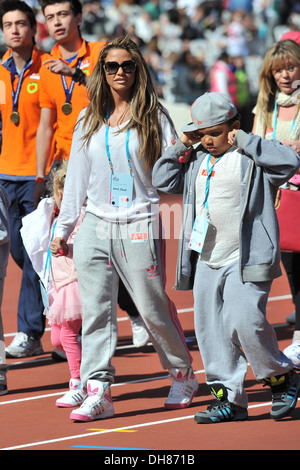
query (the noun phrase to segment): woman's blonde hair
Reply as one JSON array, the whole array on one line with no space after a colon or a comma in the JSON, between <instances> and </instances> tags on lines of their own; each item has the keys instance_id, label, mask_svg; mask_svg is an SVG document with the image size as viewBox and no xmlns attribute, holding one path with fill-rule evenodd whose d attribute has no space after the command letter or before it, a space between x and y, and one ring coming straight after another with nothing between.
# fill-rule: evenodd
<instances>
[{"instance_id":1,"label":"woman's blonde hair","mask_svg":"<svg viewBox=\"0 0 300 470\"><path fill-rule=\"evenodd\" d=\"M101 50L98 61L91 76L88 86L89 104L83 122L83 130L84 134L83 138L84 144L88 145L93 134L97 132L103 124L107 124L107 115L109 107L111 104L111 94L109 85L107 83L104 68L105 59L110 50L115 49L123 49L129 52L136 65L135 76L135 82L133 86L130 103L131 118L129 122L122 130L123 131L133 128L137 129L140 147L140 158L145 158L145 169L153 167L156 160L160 157L162 148L162 142L161 127L159 123L159 116L160 112L164 113L172 124L172 121L159 102L149 70L141 53L135 43L127 36L122 36L109 41Z\"/></svg>"},{"instance_id":2,"label":"woman's blonde hair","mask_svg":"<svg viewBox=\"0 0 300 470\"><path fill-rule=\"evenodd\" d=\"M286 40L282 41L278 41L269 48L265 56L259 78L259 92L257 102L256 116L260 119L266 118L266 123L267 127L272 127L271 120L275 104L275 100L278 89L273 75L273 71L286 67L291 63L293 63L300 66L300 46L295 42L291 40Z\"/></svg>"}]
</instances>

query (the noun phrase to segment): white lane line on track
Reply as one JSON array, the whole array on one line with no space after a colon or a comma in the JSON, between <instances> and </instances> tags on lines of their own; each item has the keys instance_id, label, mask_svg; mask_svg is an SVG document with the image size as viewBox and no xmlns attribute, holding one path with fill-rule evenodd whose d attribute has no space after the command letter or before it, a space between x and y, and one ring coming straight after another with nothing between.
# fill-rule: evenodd
<instances>
[{"instance_id":1,"label":"white lane line on track","mask_svg":"<svg viewBox=\"0 0 300 470\"><path fill-rule=\"evenodd\" d=\"M283 295L281 296L269 297L268 301L272 301L285 300L290 299L293 297L290 295Z\"/></svg>"},{"instance_id":2,"label":"white lane line on track","mask_svg":"<svg viewBox=\"0 0 300 470\"><path fill-rule=\"evenodd\" d=\"M188 419L193 419L194 415L166 420L158 421L125 427L102 431L71 436L32 443L16 446L0 449L1 450L13 450L37 446L59 442L87 437L98 434L105 434L125 430L133 429L155 425L173 422ZM39 399L61 395L62 392L52 394L40 395L39 396L1 402L0 405L2 405ZM131 381L118 384L113 384L112 387L130 384L164 379L168 377L166 374L165 376L143 379L136 381ZM278 296L269 298L269 301L274 301L290 299L292 295L285 295L283 296ZM268 402L249 406L249 409L267 406L271 406L272 402ZM177 311L179 313L193 312L193 308L183 309ZM120 321L125 321L130 319L127 317L122 317L117 320ZM277 325L273 325L274 328L284 326L284 324L279 324ZM204 369L199 371L195 371L195 373L204 373ZM6 336L14 336L15 332L11 334L7 334ZM42 361L46 359L42 358L39 360Z\"/></svg>"},{"instance_id":3,"label":"white lane line on track","mask_svg":"<svg viewBox=\"0 0 300 470\"><path fill-rule=\"evenodd\" d=\"M178 309L177 312L178 314L192 312L194 311L194 308L192 307L190 308L182 309ZM117 321L119 322L128 321L129 319L128 314L127 316L123 316L118 318ZM4 334L4 337L14 337L16 334L16 332L11 332L13 333L8 333ZM47 331L51 331L51 329L50 327L45 329L45 333Z\"/></svg>"},{"instance_id":4,"label":"white lane line on track","mask_svg":"<svg viewBox=\"0 0 300 470\"><path fill-rule=\"evenodd\" d=\"M270 297L268 300L269 302L276 301L291 299L293 297L290 295L281 295L283 296L278 296ZM190 308L182 309L178 309L177 312L178 314L185 313L193 312L194 310L194 308L192 307ZM116 320L119 322L126 321L130 320L129 319L128 315L123 317L120 317ZM14 333L8 333L4 334L4 337L12 337L16 335L16 332L12 332ZM50 328L46 328L45 331L50 331Z\"/></svg>"},{"instance_id":5,"label":"white lane line on track","mask_svg":"<svg viewBox=\"0 0 300 470\"><path fill-rule=\"evenodd\" d=\"M32 443L5 448L0 449L1 450L11 450L22 449L35 446L44 445L65 441L82 438L98 435L111 433L114 432L132 429L136 429L144 427L163 424L193 418L194 415L190 416L187 416L165 420L157 421L146 423L139 424L112 429L101 431L94 431L94 432L59 438Z\"/></svg>"},{"instance_id":6,"label":"white lane line on track","mask_svg":"<svg viewBox=\"0 0 300 470\"><path fill-rule=\"evenodd\" d=\"M50 394L41 395L13 400L8 400L0 402L0 406L5 405L22 402L58 396L62 395L63 391L57 392ZM140 383L157 380L160 380L168 378L168 375L158 377L141 379L134 381L130 381L116 384L112 384L112 387L114 387L131 384L136 383ZM33 365L39 362L46 362L47 360L52 362L52 357L45 358L35 359L23 362L23 361L16 362L9 364L12 366L24 364L28 365L28 364L32 363ZM117 347L117 349L127 349L131 347L135 349L133 345L124 345L126 346ZM272 325L275 329L287 325L283 322L282 324ZM204 370L193 371L197 374L200 373L205 373ZM148 344L151 345L151 343Z\"/></svg>"},{"instance_id":7,"label":"white lane line on track","mask_svg":"<svg viewBox=\"0 0 300 470\"><path fill-rule=\"evenodd\" d=\"M0 402L0 406L3 405L29 401L33 400L46 398L53 397L58 395L62 395L63 391L59 392L56 392L52 394L47 394L24 398L19 399ZM167 373L167 375L156 377L136 380L112 384L111 387L117 387L131 384L149 382L159 380L167 379L169 376ZM204 373L204 370L199 370L193 372L196 374Z\"/></svg>"},{"instance_id":8,"label":"white lane line on track","mask_svg":"<svg viewBox=\"0 0 300 470\"><path fill-rule=\"evenodd\" d=\"M166 424L179 421L190 419L194 419L194 414L192 415L175 418L138 424L117 428L93 432L58 438L31 443L15 446L0 449L1 450L13 450L22 449L55 443L83 438L89 437L97 435L105 434L127 430L134 429L142 428L150 426ZM260 408L261 407L271 406L273 402L268 402L248 406L248 409ZM298 397L298 402L300 399Z\"/></svg>"},{"instance_id":9,"label":"white lane line on track","mask_svg":"<svg viewBox=\"0 0 300 470\"><path fill-rule=\"evenodd\" d=\"M169 374L161 376L155 377L129 381L125 382L117 383L112 384L111 387L116 387L133 384L138 383L150 382L153 381L167 379L169 376ZM0 402L0 406L3 405L21 402L33 400L46 398L55 396L60 395L62 395L63 391L59 392L56 392L52 394L48 394L19 399L2 402ZM194 371L195 374L200 374L204 373L204 369L200 370Z\"/></svg>"}]
</instances>

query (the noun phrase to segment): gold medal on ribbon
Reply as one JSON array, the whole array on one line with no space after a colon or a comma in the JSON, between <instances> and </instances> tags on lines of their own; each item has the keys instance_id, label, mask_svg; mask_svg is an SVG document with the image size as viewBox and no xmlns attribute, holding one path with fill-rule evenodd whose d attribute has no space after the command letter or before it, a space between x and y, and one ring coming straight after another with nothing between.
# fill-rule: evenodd
<instances>
[{"instance_id":1,"label":"gold medal on ribbon","mask_svg":"<svg viewBox=\"0 0 300 470\"><path fill-rule=\"evenodd\" d=\"M20 116L18 112L19 111L13 111L11 114L10 118L11 122L15 123L13 124L18 124L20 120Z\"/></svg>"},{"instance_id":2,"label":"gold medal on ribbon","mask_svg":"<svg viewBox=\"0 0 300 470\"><path fill-rule=\"evenodd\" d=\"M69 115L72 111L72 104L68 102L65 102L62 107L62 110L65 115Z\"/></svg>"}]
</instances>

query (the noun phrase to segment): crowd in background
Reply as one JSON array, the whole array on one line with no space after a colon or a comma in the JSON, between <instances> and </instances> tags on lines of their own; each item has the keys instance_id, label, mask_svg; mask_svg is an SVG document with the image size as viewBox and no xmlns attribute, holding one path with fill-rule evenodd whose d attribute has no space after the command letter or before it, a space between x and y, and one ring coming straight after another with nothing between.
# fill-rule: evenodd
<instances>
[{"instance_id":1,"label":"crowd in background","mask_svg":"<svg viewBox=\"0 0 300 470\"><path fill-rule=\"evenodd\" d=\"M169 103L186 103L190 105L198 96L211 89L211 73L216 62L223 54L227 54L227 62L236 76L238 105L244 112L244 130L251 130L251 110L256 100L258 89L258 78L263 58L268 47L285 32L300 30L300 1L286 0L129 0L83 0L83 17L81 31L84 38L93 41L118 35L128 34L140 47L152 73L159 96ZM35 9L37 15L38 29L36 40L38 45L47 52L51 50L53 44L47 33L44 22L44 18L37 0L27 0L28 4ZM0 37L1 52L5 51L4 40Z\"/></svg>"}]
</instances>

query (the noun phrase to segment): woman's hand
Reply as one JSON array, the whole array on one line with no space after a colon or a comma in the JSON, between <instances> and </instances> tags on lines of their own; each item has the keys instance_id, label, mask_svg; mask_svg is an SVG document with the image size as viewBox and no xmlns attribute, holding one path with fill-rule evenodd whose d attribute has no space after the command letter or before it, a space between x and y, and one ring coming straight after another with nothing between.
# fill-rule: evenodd
<instances>
[{"instance_id":1,"label":"woman's hand","mask_svg":"<svg viewBox=\"0 0 300 470\"><path fill-rule=\"evenodd\" d=\"M180 164L181 163L187 163L189 160L193 151L193 148L189 148L185 153L185 154L179 157Z\"/></svg>"},{"instance_id":2,"label":"woman's hand","mask_svg":"<svg viewBox=\"0 0 300 470\"><path fill-rule=\"evenodd\" d=\"M189 161L191 154L193 150L193 148L187 148L187 150L184 155L180 156L179 159L180 163L185 163ZM171 141L172 145L175 145L176 141L174 140Z\"/></svg>"},{"instance_id":3,"label":"woman's hand","mask_svg":"<svg viewBox=\"0 0 300 470\"><path fill-rule=\"evenodd\" d=\"M193 147L192 146L200 142L200 137L198 131L192 131L194 132L189 132L183 133L180 139L187 148L187 150L184 155L183 155L179 157L179 162L184 163L188 162L191 156L193 151Z\"/></svg>"},{"instance_id":4,"label":"woman's hand","mask_svg":"<svg viewBox=\"0 0 300 470\"><path fill-rule=\"evenodd\" d=\"M51 242L50 246L50 250L53 256L56 257L63 256L67 256L68 252L68 247L64 239L59 237L57 237Z\"/></svg>"},{"instance_id":5,"label":"woman's hand","mask_svg":"<svg viewBox=\"0 0 300 470\"><path fill-rule=\"evenodd\" d=\"M300 140L293 141L289 141L285 140L283 141L283 145L288 145L296 151L299 156L300 154Z\"/></svg>"}]
</instances>

